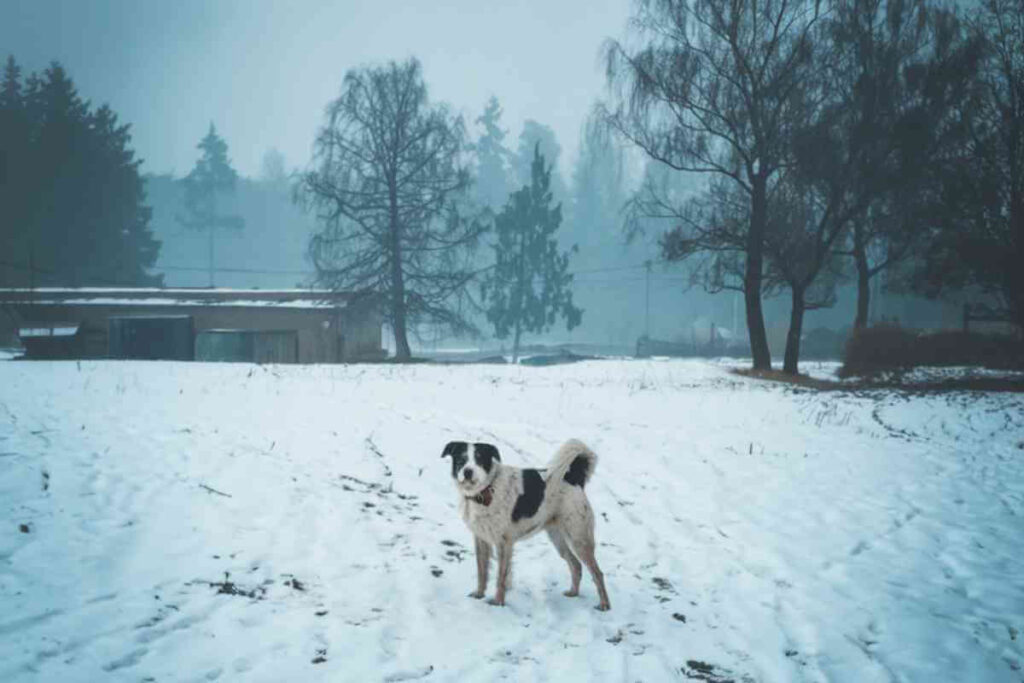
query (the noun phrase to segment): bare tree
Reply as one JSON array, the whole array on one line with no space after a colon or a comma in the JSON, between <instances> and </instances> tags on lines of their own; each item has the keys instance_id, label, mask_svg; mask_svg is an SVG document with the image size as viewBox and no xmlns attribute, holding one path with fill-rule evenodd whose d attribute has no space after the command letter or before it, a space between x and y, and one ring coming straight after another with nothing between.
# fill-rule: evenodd
<instances>
[{"instance_id":1,"label":"bare tree","mask_svg":"<svg viewBox=\"0 0 1024 683\"><path fill-rule=\"evenodd\" d=\"M793 136L792 163L773 190L767 236L770 266L792 292L792 310L784 361L784 372L797 373L804 311L810 307L830 303L838 273L835 251L853 228L852 255L857 266L860 296L858 310L864 310L871 271L867 253L873 242L886 242L889 252L875 263L875 272L903 257L917 240L929 194L934 194L934 166L958 138L955 105L967 92L976 52L962 37L954 15L917 0L896 3L879 0L834 0L817 36L817 67L804 83L802 109L794 112L798 128Z\"/></svg>"},{"instance_id":2,"label":"bare tree","mask_svg":"<svg viewBox=\"0 0 1024 683\"><path fill-rule=\"evenodd\" d=\"M693 223L679 223L674 258L684 258L699 252L708 241L722 244L743 262L742 287L754 369L770 369L771 361L761 303L764 274L764 245L770 189L789 160L790 139L794 126L792 108L801 101L803 82L814 65L812 31L819 19L819 4L785 0L639 0L632 24L646 45L635 51L614 40L606 46L607 77L616 94L616 101L601 110L608 124L654 159L678 171L714 175L737 187L744 204L749 205L744 225L730 224L730 233L719 240L714 223L688 237L685 233ZM656 205L672 205L648 189L648 198ZM683 209L668 207L676 214L686 213Z\"/></svg>"},{"instance_id":3,"label":"bare tree","mask_svg":"<svg viewBox=\"0 0 1024 683\"><path fill-rule=\"evenodd\" d=\"M311 240L310 251L320 282L337 289L378 292L386 296L386 314L394 334L397 360L409 360L408 326L421 322L437 323L459 332L471 328L458 305L474 272L466 256L486 227L460 213L459 204L469 187L470 177L464 163L465 137L463 121L442 104L430 105L418 60L411 59L404 62L347 71L339 97L327 106L327 123L316 138L313 168L302 176L297 194L323 223L323 229Z\"/></svg>"},{"instance_id":4,"label":"bare tree","mask_svg":"<svg viewBox=\"0 0 1024 683\"><path fill-rule=\"evenodd\" d=\"M832 127L831 135L820 129L808 139L801 165L826 183L834 203L843 202L856 207L849 217L851 230L843 252L854 260L858 289L855 329L867 325L871 278L914 255L920 248L939 198L940 176L951 161L955 164L966 133L959 110L970 93L980 54L980 43L967 37L954 13L923 0L888 2L884 0L835 0L825 27L830 59L821 71L831 92L823 121ZM833 220L844 217L841 211L836 211Z\"/></svg>"},{"instance_id":5,"label":"bare tree","mask_svg":"<svg viewBox=\"0 0 1024 683\"><path fill-rule=\"evenodd\" d=\"M836 284L841 277L839 260L834 250L836 243L846 233L849 216L856 208L841 202L833 195L822 194L800 180L795 173L787 173L775 187L769 211L766 250L772 279L790 290L791 298L791 314L784 353L783 372L797 375L805 311L834 305Z\"/></svg>"},{"instance_id":6,"label":"bare tree","mask_svg":"<svg viewBox=\"0 0 1024 683\"><path fill-rule=\"evenodd\" d=\"M1024 0L983 0L971 22L982 40L986 56L976 80L976 95L962 109L970 134L961 154L944 180L942 220L936 222L913 285L928 295L937 295L946 289L970 285L995 298L997 309L1024 330Z\"/></svg>"}]
</instances>

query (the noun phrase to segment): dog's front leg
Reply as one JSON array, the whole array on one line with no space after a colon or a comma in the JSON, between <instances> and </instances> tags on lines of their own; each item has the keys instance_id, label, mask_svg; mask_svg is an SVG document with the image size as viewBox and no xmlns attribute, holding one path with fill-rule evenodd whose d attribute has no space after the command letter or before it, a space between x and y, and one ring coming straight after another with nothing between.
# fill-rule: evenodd
<instances>
[{"instance_id":1,"label":"dog's front leg","mask_svg":"<svg viewBox=\"0 0 1024 683\"><path fill-rule=\"evenodd\" d=\"M498 544L497 552L498 556L498 572L496 582L496 590L494 598L488 601L491 605L504 606L507 581L510 568L512 552L512 543L503 542Z\"/></svg>"},{"instance_id":2,"label":"dog's front leg","mask_svg":"<svg viewBox=\"0 0 1024 683\"><path fill-rule=\"evenodd\" d=\"M488 577L489 563L491 551L490 544L478 537L474 537L477 566L477 588L475 592L471 592L468 596L478 599L483 598L485 594L487 585Z\"/></svg>"}]
</instances>

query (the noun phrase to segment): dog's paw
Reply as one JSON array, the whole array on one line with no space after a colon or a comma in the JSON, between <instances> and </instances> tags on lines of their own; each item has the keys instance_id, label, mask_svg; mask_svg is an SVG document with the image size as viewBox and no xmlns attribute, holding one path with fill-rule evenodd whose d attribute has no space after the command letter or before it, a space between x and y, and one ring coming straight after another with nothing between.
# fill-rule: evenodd
<instances>
[{"instance_id":1,"label":"dog's paw","mask_svg":"<svg viewBox=\"0 0 1024 683\"><path fill-rule=\"evenodd\" d=\"M480 591L473 591L475 592L470 592L467 596L478 600L484 597L484 593Z\"/></svg>"},{"instance_id":2,"label":"dog's paw","mask_svg":"<svg viewBox=\"0 0 1024 683\"><path fill-rule=\"evenodd\" d=\"M610 611L610 604L608 603L602 603L594 607L598 611L606 612L605 611Z\"/></svg>"},{"instance_id":3,"label":"dog's paw","mask_svg":"<svg viewBox=\"0 0 1024 683\"><path fill-rule=\"evenodd\" d=\"M487 600L487 604L494 606L505 606L505 602L503 599L499 600L498 598L491 598Z\"/></svg>"},{"instance_id":4,"label":"dog's paw","mask_svg":"<svg viewBox=\"0 0 1024 683\"><path fill-rule=\"evenodd\" d=\"M563 595L567 597L578 597L579 595L579 591L577 590L570 590L563 591Z\"/></svg>"}]
</instances>

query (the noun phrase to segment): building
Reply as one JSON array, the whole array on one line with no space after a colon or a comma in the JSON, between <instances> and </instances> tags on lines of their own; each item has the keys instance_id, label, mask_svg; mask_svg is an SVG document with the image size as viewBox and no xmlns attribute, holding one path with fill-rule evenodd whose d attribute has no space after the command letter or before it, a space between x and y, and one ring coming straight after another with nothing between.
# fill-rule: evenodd
<instances>
[{"instance_id":1,"label":"building","mask_svg":"<svg viewBox=\"0 0 1024 683\"><path fill-rule=\"evenodd\" d=\"M136 288L130 289L92 288L0 289L0 325L20 340L29 358L101 358L326 363L378 360L384 357L381 341L382 316L377 296L316 290L273 290Z\"/></svg>"}]
</instances>

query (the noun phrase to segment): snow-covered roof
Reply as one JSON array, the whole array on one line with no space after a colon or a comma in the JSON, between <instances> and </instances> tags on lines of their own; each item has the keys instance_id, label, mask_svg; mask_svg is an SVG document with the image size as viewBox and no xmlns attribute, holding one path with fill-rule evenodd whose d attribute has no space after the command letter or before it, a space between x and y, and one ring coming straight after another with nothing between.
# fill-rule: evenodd
<instances>
[{"instance_id":1,"label":"snow-covered roof","mask_svg":"<svg viewBox=\"0 0 1024 683\"><path fill-rule=\"evenodd\" d=\"M297 308L308 309L344 307L352 297L351 293L304 289L270 290L212 288L208 289L124 288L17 288L13 289L0 289L0 303L27 305L96 305L119 306L157 306L178 307L189 306Z\"/></svg>"}]
</instances>

